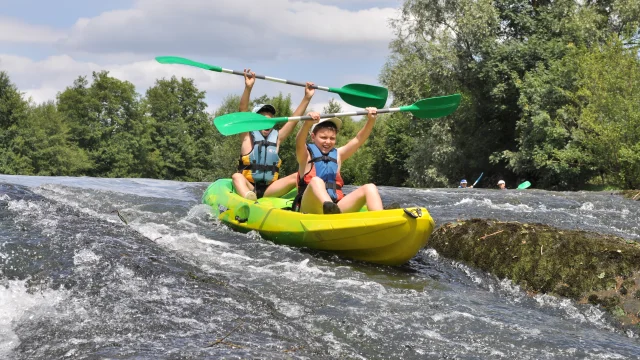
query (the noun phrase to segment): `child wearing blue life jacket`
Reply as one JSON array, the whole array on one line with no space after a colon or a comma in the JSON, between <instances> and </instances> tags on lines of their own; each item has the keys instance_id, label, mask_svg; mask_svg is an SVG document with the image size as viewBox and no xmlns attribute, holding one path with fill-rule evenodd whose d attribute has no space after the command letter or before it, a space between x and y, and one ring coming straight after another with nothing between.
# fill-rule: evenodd
<instances>
[{"instance_id":1,"label":"child wearing blue life jacket","mask_svg":"<svg viewBox=\"0 0 640 360\"><path fill-rule=\"evenodd\" d=\"M281 143L291 134L297 123L292 121L282 126L281 130L271 129L241 133L241 156L239 161L238 172L231 176L236 193L250 200L256 200L264 196L273 197L278 197L287 193L296 186L297 172L280 179L279 173L281 162L278 153ZM244 69L245 88L240 101L239 111L244 112L248 111L249 100L251 91L255 82L255 73L248 69ZM303 115L315 91L311 86L314 84L308 82L305 88L305 95L297 109L293 112L292 116L298 116ZM253 107L253 112L270 118L276 116L276 110L271 104L259 104Z\"/></svg>"},{"instance_id":2,"label":"child wearing blue life jacket","mask_svg":"<svg viewBox=\"0 0 640 360\"><path fill-rule=\"evenodd\" d=\"M377 187L373 184L367 184L346 195L341 191L344 184L340 174L341 163L351 157L368 138L376 121L377 112L376 108L368 108L367 120L364 126L355 137L342 147L335 148L337 134L342 124L341 119L333 118L320 120L319 114L314 112L307 114L314 118L314 122L308 121L304 122L296 137L296 157L300 166L297 174L298 184L298 195L294 202L294 209L303 213L324 214L334 214L344 212L357 212L366 204L369 211L383 210L382 202ZM310 129L312 142L307 144L306 139Z\"/></svg>"},{"instance_id":3,"label":"child wearing blue life jacket","mask_svg":"<svg viewBox=\"0 0 640 360\"><path fill-rule=\"evenodd\" d=\"M473 188L473 185L469 186L467 186L467 181L466 179L462 179L459 186L457 187L460 188Z\"/></svg>"}]
</instances>

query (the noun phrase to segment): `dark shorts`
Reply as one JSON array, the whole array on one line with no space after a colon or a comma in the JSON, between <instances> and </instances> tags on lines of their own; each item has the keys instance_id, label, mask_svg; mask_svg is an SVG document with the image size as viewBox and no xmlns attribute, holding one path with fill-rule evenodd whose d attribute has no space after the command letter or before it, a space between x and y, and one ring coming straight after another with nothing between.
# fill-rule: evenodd
<instances>
[{"instance_id":1,"label":"dark shorts","mask_svg":"<svg viewBox=\"0 0 640 360\"><path fill-rule=\"evenodd\" d=\"M252 183L252 184L254 187L254 192L256 193L257 197L258 198L262 198L268 186L267 184L263 183Z\"/></svg>"}]
</instances>

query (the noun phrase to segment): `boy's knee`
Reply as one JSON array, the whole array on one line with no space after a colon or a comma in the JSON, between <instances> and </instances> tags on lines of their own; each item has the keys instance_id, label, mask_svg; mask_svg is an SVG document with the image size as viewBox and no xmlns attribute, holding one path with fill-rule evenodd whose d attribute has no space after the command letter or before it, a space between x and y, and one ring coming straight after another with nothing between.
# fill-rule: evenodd
<instances>
[{"instance_id":1,"label":"boy's knee","mask_svg":"<svg viewBox=\"0 0 640 360\"><path fill-rule=\"evenodd\" d=\"M240 173L235 173L232 175L232 179L236 181L239 180L244 179L244 176Z\"/></svg>"},{"instance_id":2,"label":"boy's knee","mask_svg":"<svg viewBox=\"0 0 640 360\"><path fill-rule=\"evenodd\" d=\"M365 188L366 193L377 193L378 191L378 190L375 184L371 183L369 183L362 186Z\"/></svg>"},{"instance_id":3,"label":"boy's knee","mask_svg":"<svg viewBox=\"0 0 640 360\"><path fill-rule=\"evenodd\" d=\"M316 186L320 186L320 185L324 187L324 181L319 177L315 176L310 180L309 185Z\"/></svg>"}]
</instances>

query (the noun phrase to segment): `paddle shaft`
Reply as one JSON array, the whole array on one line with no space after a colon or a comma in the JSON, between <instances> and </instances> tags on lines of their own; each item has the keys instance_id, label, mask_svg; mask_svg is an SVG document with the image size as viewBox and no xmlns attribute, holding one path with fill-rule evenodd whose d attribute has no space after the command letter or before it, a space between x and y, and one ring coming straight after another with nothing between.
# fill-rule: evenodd
<instances>
[{"instance_id":1,"label":"paddle shaft","mask_svg":"<svg viewBox=\"0 0 640 360\"><path fill-rule=\"evenodd\" d=\"M314 120L312 116L277 117L271 118L258 114L246 112L236 112L215 117L213 121L217 129L225 136L246 132L271 128L276 124L281 122ZM414 116L420 118L436 118L448 115L454 111L458 107L460 99L459 93L452 95L423 99L411 105L392 108L377 109L377 113L381 114L399 112L409 112ZM323 114L318 115L321 119L335 117L366 115L370 112L364 110L357 111Z\"/></svg>"},{"instance_id":2,"label":"paddle shaft","mask_svg":"<svg viewBox=\"0 0 640 360\"><path fill-rule=\"evenodd\" d=\"M474 182L472 186L474 186L479 182L483 175L483 172L482 172L475 182Z\"/></svg>"},{"instance_id":3,"label":"paddle shaft","mask_svg":"<svg viewBox=\"0 0 640 360\"><path fill-rule=\"evenodd\" d=\"M374 107L381 108L385 106L388 96L388 91L385 87L363 84L348 84L340 88L312 85L312 88L338 94L342 100L358 108ZM179 64L197 67L205 70L245 76L244 72L228 69L213 65L210 65L180 57L170 56L161 56L155 58L159 63L166 64ZM270 81L302 87L306 87L306 83L304 83L262 75L254 75L258 78ZM246 74L247 76L254 77L252 74Z\"/></svg>"},{"instance_id":4,"label":"paddle shaft","mask_svg":"<svg viewBox=\"0 0 640 360\"><path fill-rule=\"evenodd\" d=\"M283 79L262 75L256 74L254 78L261 79L281 83L293 85L302 87L306 87L306 83L302 83L300 82ZM244 77L244 72L230 69L221 68L221 72L231 74L239 75ZM312 88L327 91L329 91L329 87L320 86L316 85L313 85ZM249 73L248 76L253 78L253 75ZM216 70L211 70L214 71Z\"/></svg>"},{"instance_id":5,"label":"paddle shaft","mask_svg":"<svg viewBox=\"0 0 640 360\"><path fill-rule=\"evenodd\" d=\"M322 119L335 117L352 116L367 115L369 111L351 111L353 112L330 113L324 114L320 114L320 118ZM304 121L313 120L312 116L305 115L307 116L296 116L292 117L282 118L282 122L286 118L286 121ZM389 108L385 109L378 109L376 114L399 112L403 110L400 108Z\"/></svg>"}]
</instances>

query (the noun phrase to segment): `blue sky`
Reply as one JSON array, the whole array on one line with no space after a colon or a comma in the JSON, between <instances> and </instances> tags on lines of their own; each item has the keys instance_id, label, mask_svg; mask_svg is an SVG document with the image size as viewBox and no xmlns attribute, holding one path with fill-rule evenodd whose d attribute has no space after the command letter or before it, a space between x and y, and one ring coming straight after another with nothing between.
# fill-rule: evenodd
<instances>
[{"instance_id":1,"label":"blue sky","mask_svg":"<svg viewBox=\"0 0 640 360\"><path fill-rule=\"evenodd\" d=\"M378 76L389 54L388 45L394 33L387 23L398 15L401 0L243 0L223 1L201 0L114 0L110 1L80 0L39 1L31 0L0 0L0 70L6 71L20 90L37 102L55 99L56 93L71 85L78 76L90 75L92 71L107 70L115 77L132 82L142 95L158 79L173 76L194 78L199 89L206 91L209 110L213 111L227 94L241 94L244 80L238 76L216 73L179 65L160 65L153 60L155 56L168 55L180 56L210 64L238 70L248 67L261 74L299 81L313 81L319 85L338 87L351 83L378 84ZM291 93L294 102L299 102L304 89L275 83L258 81L254 89L253 95ZM309 108L320 111L334 95L318 91ZM343 102L343 110L353 109Z\"/></svg>"}]
</instances>

